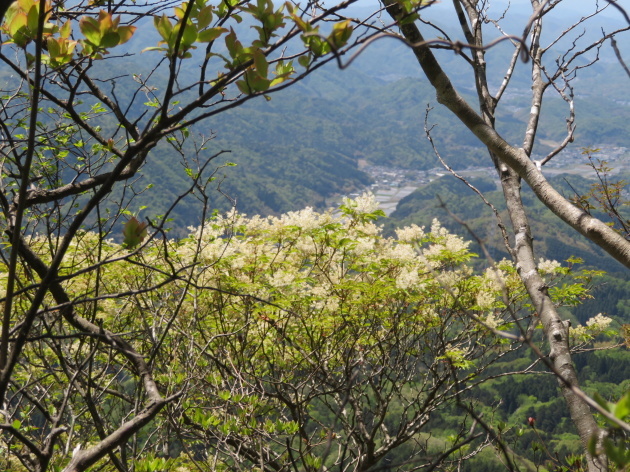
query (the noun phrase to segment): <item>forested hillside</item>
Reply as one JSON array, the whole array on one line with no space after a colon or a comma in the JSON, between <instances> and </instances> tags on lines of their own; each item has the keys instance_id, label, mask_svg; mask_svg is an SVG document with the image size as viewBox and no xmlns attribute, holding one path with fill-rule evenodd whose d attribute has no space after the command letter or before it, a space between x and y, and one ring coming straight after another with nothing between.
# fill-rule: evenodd
<instances>
[{"instance_id":1,"label":"forested hillside","mask_svg":"<svg viewBox=\"0 0 630 472\"><path fill-rule=\"evenodd\" d=\"M475 234L485 242L493 257L500 259L509 256L504 246L502 237L492 210L464 183L449 174L434 181L401 200L396 211L392 214L387 224L390 227L414 223L428 226L435 217L451 230L464 235L468 231L449 216L447 209L468 224ZM625 269L611 258L607 257L601 249L584 238L571 232L546 208L536 199L529 189L524 187L524 198L531 212L532 225L537 236L535 243L542 256L565 260L572 256L583 259L585 264L618 275L626 274ZM501 194L497 187L496 178L491 177L474 177L468 180L500 211L504 224L509 224ZM576 192L585 195L593 181L577 175L561 174L549 179L568 196L572 196ZM446 208L441 207L438 198L445 204ZM481 249L477 246L475 251L481 254Z\"/></svg>"},{"instance_id":2,"label":"forested hillside","mask_svg":"<svg viewBox=\"0 0 630 472\"><path fill-rule=\"evenodd\" d=\"M208 150L231 150L215 162L235 162L238 167L225 167L218 172L221 190L236 201L237 208L245 213L266 215L298 210L308 206L326 209L337 196L360 191L370 185L370 177L359 169L358 160L385 167L425 170L441 166L425 135L425 110L432 108L427 120L437 147L449 165L458 170L486 166L487 154L469 130L436 104L434 95L415 69L404 46L387 40L368 47L350 68L341 72L332 64L270 100L258 99L207 122L206 133L217 133L207 145ZM546 457L543 444L560 457L579 455L578 439L563 401L558 397L557 380L540 372L517 378L512 377L487 383L474 394L495 422L506 424L505 437L521 459L539 463ZM593 280L592 296L573 306L561 308L564 316L581 325L599 312L611 316L619 323L630 323L630 283L626 270L597 246L571 231L535 198L526 187L524 195L536 237L535 246L539 257L563 261L572 258L582 258L585 267L607 271L608 275ZM397 228L413 224L430 227L435 217L451 231L471 240L471 235L438 204L437 196L487 244L486 248L497 261L508 257L492 211L460 181L446 174L404 198L390 218L380 221L391 236ZM630 147L630 108L609 88L604 89L604 96L581 93L576 100L577 125L573 150L601 145ZM588 392L616 398L629 389L628 352L591 352L575 356L580 379ZM523 132L529 109L528 80L517 76L521 90L511 90L499 111L499 131L509 140L517 139ZM540 126L536 153L544 154L563 139L566 130L564 101L551 99ZM162 151L145 167L143 181L159 178L159 194L166 202L171 201L178 181L183 185L181 169L172 177L171 155ZM433 446L437 451L457 427L463 411L455 408L441 410L429 423ZM606 76L612 84L625 81L618 63L609 59L583 71L581 90L597 87L601 76ZM550 180L568 196L587 192L595 176L593 172L587 180L582 174L552 176ZM470 180L499 209L505 222L509 222L495 175ZM469 472L504 471L504 465L488 450L462 468ZM491 376L524 368L535 356L523 357L521 352L495 365L486 372ZM192 200L174 212L173 227L197 223L199 202ZM411 450L404 447L387 457L393 463L404 461ZM225 210L234 203L217 192L212 205ZM526 428L527 417L536 417L538 433ZM625 170L630 158L627 154L614 164ZM145 212L155 211L160 201L149 196L150 204ZM481 269L489 263L482 257L471 262ZM473 241L472 251L482 256L483 250ZM469 84L467 76L460 76L461 86ZM446 58L456 72L454 56Z\"/></svg>"},{"instance_id":3,"label":"forested hillside","mask_svg":"<svg viewBox=\"0 0 630 472\"><path fill-rule=\"evenodd\" d=\"M630 467L630 277L630 198L627 190L630 114L625 97L630 18L619 2L545 2L384 0L369 6L358 0L336 3L259 0L133 0L70 2L20 0L0 5L0 470L23 472L433 472L627 472ZM458 171L478 188L477 193L452 176Z\"/></svg>"},{"instance_id":4,"label":"forested hillside","mask_svg":"<svg viewBox=\"0 0 630 472\"><path fill-rule=\"evenodd\" d=\"M299 209L307 205L325 209L330 198L366 188L371 180L358 168L357 159L363 159L370 164L412 169L428 169L440 166L424 133L426 106L434 107L428 118L428 126L436 124L431 133L439 150L449 165L457 169L486 165L487 151L480 147L474 135L436 103L434 94L419 77L400 77L397 66L400 62L400 72L412 73L404 46L388 41L375 44L364 51L355 65L340 72L333 63L280 94L271 95L269 101L259 98L192 129L190 133L216 137L205 145L207 156L224 149L232 152L217 159L215 163L234 162L238 167L221 170L223 190L237 201L238 208L249 214L272 214ZM624 101L615 96L595 97L586 94L576 99L577 129L572 150L603 145L630 147L630 110ZM155 183L156 188L137 201L137 205L149 205L144 214L160 214L168 201L185 187L185 174L178 156L163 145L144 169L142 183ZM499 111L499 131L511 142L523 132L529 109L527 89L518 92L510 91ZM539 131L540 140L534 152L543 154L561 141L566 130L564 101L549 100ZM603 74L614 80L623 80L623 72L617 63L607 62L583 72L586 90ZM199 206L191 200L176 210L174 224L179 227L195 224ZM232 202L215 192L215 206L226 210ZM373 66L386 60L389 65L385 71Z\"/></svg>"}]
</instances>

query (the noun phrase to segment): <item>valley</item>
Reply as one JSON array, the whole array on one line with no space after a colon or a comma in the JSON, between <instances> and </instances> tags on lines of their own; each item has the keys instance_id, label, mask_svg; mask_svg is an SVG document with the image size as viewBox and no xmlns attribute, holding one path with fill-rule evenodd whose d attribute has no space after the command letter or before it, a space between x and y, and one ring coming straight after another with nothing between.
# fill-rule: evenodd
<instances>
[{"instance_id":1,"label":"valley","mask_svg":"<svg viewBox=\"0 0 630 472\"><path fill-rule=\"evenodd\" d=\"M417 189L421 188L450 172L443 167L436 167L426 170L413 170L395 167L372 165L360 160L358 168L368 174L372 178L373 183L361 191L371 191L380 203L381 209L389 216L395 211L400 200L411 194ZM596 174L588 164L588 158L584 155L582 150L575 150L570 148L555 156L543 169L543 174L549 177L565 174L577 175L587 179L596 179ZM630 170L630 149L622 146L608 146L604 144L595 147L600 151L594 154L594 158L602 161L606 161L611 168L611 175ZM499 189L499 182L492 167L471 167L456 171L461 177L489 177L494 179ZM340 200L337 196L329 200L330 206L335 206ZM347 195L353 197L360 195L358 191Z\"/></svg>"}]
</instances>

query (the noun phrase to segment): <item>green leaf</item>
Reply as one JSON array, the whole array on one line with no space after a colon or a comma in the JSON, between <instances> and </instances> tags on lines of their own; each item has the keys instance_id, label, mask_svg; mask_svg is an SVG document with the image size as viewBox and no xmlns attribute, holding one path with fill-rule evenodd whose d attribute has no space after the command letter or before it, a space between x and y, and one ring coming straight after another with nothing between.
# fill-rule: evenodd
<instances>
[{"instance_id":1,"label":"green leaf","mask_svg":"<svg viewBox=\"0 0 630 472\"><path fill-rule=\"evenodd\" d=\"M11 25L16 17L16 16L20 15L24 15L24 21L23 25L27 24L26 23L26 16L19 6L18 2L12 2L8 8L5 14L4 20L8 26L9 34L13 35L12 31L13 27Z\"/></svg>"},{"instance_id":2,"label":"green leaf","mask_svg":"<svg viewBox=\"0 0 630 472\"><path fill-rule=\"evenodd\" d=\"M145 222L141 223L135 218L137 217L133 217L125 223L123 231L123 246L129 249L132 249L141 244L147 235L147 229L146 231L147 223Z\"/></svg>"},{"instance_id":3,"label":"green leaf","mask_svg":"<svg viewBox=\"0 0 630 472\"><path fill-rule=\"evenodd\" d=\"M241 43L236 39L236 34L232 28L230 28L230 33L226 36L225 40L226 46L230 55L235 60L239 55L242 49L243 49Z\"/></svg>"},{"instance_id":4,"label":"green leaf","mask_svg":"<svg viewBox=\"0 0 630 472\"><path fill-rule=\"evenodd\" d=\"M630 392L628 392L617 402L614 408L614 415L619 419L623 420L628 416L630 416Z\"/></svg>"},{"instance_id":5,"label":"green leaf","mask_svg":"<svg viewBox=\"0 0 630 472\"><path fill-rule=\"evenodd\" d=\"M191 23L187 23L184 28L182 37L180 47L187 50L194 44L197 39L197 27Z\"/></svg>"},{"instance_id":6,"label":"green leaf","mask_svg":"<svg viewBox=\"0 0 630 472\"><path fill-rule=\"evenodd\" d=\"M204 29L209 26L211 22L213 17L212 6L208 5L200 10L197 19L197 24L199 29Z\"/></svg>"},{"instance_id":7,"label":"green leaf","mask_svg":"<svg viewBox=\"0 0 630 472\"><path fill-rule=\"evenodd\" d=\"M176 17L181 20L182 19L183 19L186 13L186 10L187 4L183 4L182 7L174 7L174 12Z\"/></svg>"},{"instance_id":8,"label":"green leaf","mask_svg":"<svg viewBox=\"0 0 630 472\"><path fill-rule=\"evenodd\" d=\"M308 36L305 41L310 50L314 55L316 57L320 57L325 55L329 53L331 48L328 42L317 36Z\"/></svg>"},{"instance_id":9,"label":"green leaf","mask_svg":"<svg viewBox=\"0 0 630 472\"><path fill-rule=\"evenodd\" d=\"M88 17L83 17L79 22L79 26L82 33L89 42L96 46L100 45L101 36L101 32L98 23L95 19Z\"/></svg>"},{"instance_id":10,"label":"green leaf","mask_svg":"<svg viewBox=\"0 0 630 472\"><path fill-rule=\"evenodd\" d=\"M120 43L120 38L119 34L115 31L108 31L102 36L99 46L105 48L111 48L116 46Z\"/></svg>"},{"instance_id":11,"label":"green leaf","mask_svg":"<svg viewBox=\"0 0 630 472\"><path fill-rule=\"evenodd\" d=\"M343 47L347 42L351 36L353 30L350 24L350 20L346 20L339 23L337 23L333 26L333 30L328 38L330 42L334 45L336 49Z\"/></svg>"},{"instance_id":12,"label":"green leaf","mask_svg":"<svg viewBox=\"0 0 630 472\"><path fill-rule=\"evenodd\" d=\"M162 17L154 16L154 25L156 29L165 42L169 42L168 41L172 33L173 27L171 23L166 14L163 14Z\"/></svg>"},{"instance_id":13,"label":"green leaf","mask_svg":"<svg viewBox=\"0 0 630 472\"><path fill-rule=\"evenodd\" d=\"M268 63L264 54L260 49L256 49L253 54L254 65L259 76L263 78L266 78L268 74Z\"/></svg>"},{"instance_id":14,"label":"green leaf","mask_svg":"<svg viewBox=\"0 0 630 472\"><path fill-rule=\"evenodd\" d=\"M19 46L24 47L30 42L31 38L25 33L26 29L26 23L27 21L26 16L23 12L19 12L19 13L15 15L10 23L7 22L9 30L9 34L12 36L13 42Z\"/></svg>"},{"instance_id":15,"label":"green leaf","mask_svg":"<svg viewBox=\"0 0 630 472\"><path fill-rule=\"evenodd\" d=\"M38 6L34 6L29 9L27 16L27 26L30 31L35 35L38 29L39 17L39 10Z\"/></svg>"},{"instance_id":16,"label":"green leaf","mask_svg":"<svg viewBox=\"0 0 630 472\"><path fill-rule=\"evenodd\" d=\"M248 95L252 92L251 89L248 84L245 80L240 80L236 82L236 84L238 88L243 94L247 94Z\"/></svg>"},{"instance_id":17,"label":"green leaf","mask_svg":"<svg viewBox=\"0 0 630 472\"><path fill-rule=\"evenodd\" d=\"M125 43L130 40L137 28L134 26L123 26L116 29L119 36L119 41L117 45L120 45Z\"/></svg>"},{"instance_id":18,"label":"green leaf","mask_svg":"<svg viewBox=\"0 0 630 472\"><path fill-rule=\"evenodd\" d=\"M17 430L21 427L21 421L16 419L12 423L12 427Z\"/></svg>"},{"instance_id":19,"label":"green leaf","mask_svg":"<svg viewBox=\"0 0 630 472\"><path fill-rule=\"evenodd\" d=\"M223 34L227 32L228 30L224 28L216 27L218 28L212 28L201 31L198 35L197 40L200 42L209 42L213 41Z\"/></svg>"},{"instance_id":20,"label":"green leaf","mask_svg":"<svg viewBox=\"0 0 630 472\"><path fill-rule=\"evenodd\" d=\"M50 37L47 40L46 44L51 57L56 57L60 55L61 53L60 47L56 40L54 38Z\"/></svg>"},{"instance_id":21,"label":"green leaf","mask_svg":"<svg viewBox=\"0 0 630 472\"><path fill-rule=\"evenodd\" d=\"M305 56L301 56L298 60L298 62L302 67L307 68L309 67L311 62L311 58L310 55L303 55Z\"/></svg>"},{"instance_id":22,"label":"green leaf","mask_svg":"<svg viewBox=\"0 0 630 472\"><path fill-rule=\"evenodd\" d=\"M70 20L69 20L64 23L64 24L60 29L60 37L63 38L69 38L71 33L72 27Z\"/></svg>"}]
</instances>

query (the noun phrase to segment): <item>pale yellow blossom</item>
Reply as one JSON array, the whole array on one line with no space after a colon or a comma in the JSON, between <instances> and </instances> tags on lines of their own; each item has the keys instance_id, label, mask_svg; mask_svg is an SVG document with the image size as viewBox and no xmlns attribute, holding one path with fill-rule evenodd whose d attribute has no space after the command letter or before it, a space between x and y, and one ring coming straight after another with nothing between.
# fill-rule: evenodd
<instances>
[{"instance_id":1,"label":"pale yellow blossom","mask_svg":"<svg viewBox=\"0 0 630 472\"><path fill-rule=\"evenodd\" d=\"M371 192L366 192L361 195L353 200L347 197L342 200L344 205L354 209L358 213L368 214L373 212L379 209L379 203Z\"/></svg>"},{"instance_id":2,"label":"pale yellow blossom","mask_svg":"<svg viewBox=\"0 0 630 472\"><path fill-rule=\"evenodd\" d=\"M400 242L411 242L416 241L422 239L425 235L424 231L424 227L420 227L414 224L410 226L396 229L396 233L397 237Z\"/></svg>"},{"instance_id":3,"label":"pale yellow blossom","mask_svg":"<svg viewBox=\"0 0 630 472\"><path fill-rule=\"evenodd\" d=\"M538 271L542 274L551 274L555 273L557 269L561 267L561 263L557 261L553 260L547 260L540 258L538 265Z\"/></svg>"},{"instance_id":4,"label":"pale yellow blossom","mask_svg":"<svg viewBox=\"0 0 630 472\"><path fill-rule=\"evenodd\" d=\"M420 279L417 268L413 267L408 268L403 268L396 278L396 286L401 289L405 290L416 287L419 283Z\"/></svg>"},{"instance_id":5,"label":"pale yellow blossom","mask_svg":"<svg viewBox=\"0 0 630 472\"><path fill-rule=\"evenodd\" d=\"M592 329L596 329L603 330L607 329L609 325L614 321L611 317L604 316L601 312L594 317L590 319L586 322L586 326Z\"/></svg>"}]
</instances>

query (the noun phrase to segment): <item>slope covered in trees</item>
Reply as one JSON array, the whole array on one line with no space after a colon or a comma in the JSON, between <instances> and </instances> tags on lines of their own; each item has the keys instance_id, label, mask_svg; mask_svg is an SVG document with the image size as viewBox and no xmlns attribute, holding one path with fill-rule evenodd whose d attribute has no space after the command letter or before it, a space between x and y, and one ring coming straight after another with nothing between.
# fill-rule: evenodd
<instances>
[{"instance_id":1,"label":"slope covered in trees","mask_svg":"<svg viewBox=\"0 0 630 472\"><path fill-rule=\"evenodd\" d=\"M432 17L425 2L384 0L380 11L359 22L343 3L329 8L273 3L193 0L174 7L170 1L65 4L40 0L0 2L3 42L0 60L4 67L0 111L1 304L0 355L1 457L5 469L80 472L96 467L121 472L178 468L280 471L331 468L365 471L380 467L458 469L493 446L508 469L581 463L590 472L627 467L630 394L613 404L580 389L580 380L590 389L593 373L576 370L572 357L592 347L609 349L614 319L598 313L583 325L569 326L564 311L587 297L596 271L537 258L521 183L527 182L538 200L576 230L626 266L630 266L629 228L618 208L623 186L604 181L587 196L566 199L540 170L556 153L540 161L535 144L563 150L576 136L573 86L605 42L630 29L614 24L602 37L577 33L590 18L571 18L559 41L540 32L560 2L537 5L521 39L498 32L512 52L497 60L511 62L502 83L509 84L520 55L531 62L532 87L525 118L520 103L507 110L524 78L514 79L510 92L488 80L485 55L493 48L483 37L488 11L481 3L454 1L447 25ZM397 239L385 238L374 221L380 214L371 195L345 201L337 214L306 209L276 218L217 211L216 194L233 203L223 176L229 151L213 135L223 126L241 131L246 123L258 135L272 122L262 107L288 86L308 85L308 77L384 36L406 42L437 98L462 125L448 118L443 141L455 146L462 164L470 161L472 143L483 143L501 184L511 227L502 225L511 259L474 271L469 244L434 221L425 230L414 224L396 231ZM292 153L294 160L251 169L265 184L248 183L247 169L237 184L268 211L366 185L367 179L357 171L357 146L339 145L353 153L316 151L313 145L330 135L339 142L345 133L311 102L303 101L278 128L288 132L268 139L242 137L253 157L265 148ZM554 457L542 439L546 457L533 457L509 448L521 408L500 410L496 400L503 393L550 416L559 399L542 400L502 389L502 374L490 374L502 362L519 374L555 378L580 441L583 458ZM387 109L361 101L366 111L352 139L363 141L382 124L416 132L423 127L424 105L410 112L401 106L423 95L392 83ZM546 89L567 105L568 122L560 143L542 127L541 105ZM325 94L311 88L311 98L336 101L335 113L353 123L339 79L330 80ZM391 139L358 150L365 162L374 146L381 156L390 147L409 160L408 147L393 131ZM311 136L291 136L306 111L313 115ZM460 95L451 80L468 74L476 90ZM510 123L524 120L522 148L511 143ZM199 211L185 238L182 229L197 200ZM549 434L572 434L563 425L556 431L546 417L540 421ZM173 169L181 167L183 188L169 186ZM433 50L445 48L455 52L461 68ZM156 162L155 183L136 180ZM291 185L281 183L297 176L300 167L312 172ZM566 452L575 438L562 436L558 454ZM595 381L615 399L619 392L601 379ZM334 185L314 173L319 167L335 177ZM145 201L149 220L133 214ZM541 437L532 416L527 422L533 436ZM316 153L311 166L292 164ZM553 60L553 46L565 48L565 54ZM596 359L598 366L612 365L610 358ZM425 42L423 33L445 35ZM607 11L596 4L593 19ZM251 113L245 118L233 114L239 108ZM445 431L433 438L426 428Z\"/></svg>"},{"instance_id":2,"label":"slope covered in trees","mask_svg":"<svg viewBox=\"0 0 630 472\"><path fill-rule=\"evenodd\" d=\"M420 69L411 62L413 55L406 46L390 39L382 39L367 47L349 68L341 71L332 63L281 93L270 96L269 102L262 97L203 122L203 126L191 128L191 135L215 136L206 145L206 154L211 155L220 150L231 150L230 154L217 159L216 163L235 162L240 168L221 171L227 177L221 188L237 201L240 210L250 214L272 214L299 209L307 205L324 208L329 197L363 189L370 179L356 167L356 159L363 159L372 164L414 169L427 169L440 166L425 136L419 114L428 106L435 107L429 118L429 125L440 123L432 131L436 144L451 166L457 169L485 165L486 154L472 133L445 110L436 106L435 94L427 86L427 82L418 76ZM623 70L607 47L601 53L602 61L579 71L580 91L575 98L576 128L573 150L605 144L630 147L630 116L625 102L610 92L625 80ZM141 185L154 184L156 188L138 199L134 207L148 205L145 215L163 214L170 201L188 187L179 156L167 146L161 146L144 169ZM513 79L516 85L507 92L497 113L498 130L510 142L517 141L526 124L530 107L528 100L528 74L524 70ZM566 129L564 100L557 98L545 102L546 112L541 118L535 153L544 154L563 139ZM470 88L470 78L457 63L457 57L448 51L438 56L446 60L445 68L454 73L453 81L470 98L475 93ZM181 228L198 223L199 206L194 199L175 211L173 226ZM488 52L489 64L498 56L502 65L509 57L509 50L500 45ZM124 75L130 64L123 58L106 63L114 74ZM214 194L216 206L226 210L232 204L219 194ZM130 110L131 116L140 116L146 108L140 100ZM502 73L495 64L496 72L488 74L495 83ZM194 69L184 62L182 74L195 74ZM609 86L601 87L601 76L607 77ZM619 24L619 19L613 16L607 24ZM153 75L165 74L164 69L158 69ZM121 86L120 97L126 96L125 88ZM602 90L596 97L589 90ZM195 147L191 145L186 151L191 155ZM525 64L516 64L518 70L525 68ZM386 69L374 65L388 64Z\"/></svg>"},{"instance_id":3,"label":"slope covered in trees","mask_svg":"<svg viewBox=\"0 0 630 472\"><path fill-rule=\"evenodd\" d=\"M489 250L498 260L509 256L505 248L501 234L494 221L493 211L465 184L448 173L402 199L387 225L395 226L412 222L423 225L429 225L433 218L438 218L451 230L464 235L468 231L459 223L448 216L447 209L467 223L474 232L486 243ZM624 268L611 258L607 257L600 248L579 235L571 234L534 196L526 187L523 197L532 215L532 225L537 236L535 244L542 257L566 260L572 256L584 259L584 264L622 277L626 272ZM495 179L488 177L472 177L468 181L479 190L501 213L505 220L505 205ZM574 196L576 192L584 195L593 183L591 179L585 179L579 175L561 174L550 178L568 197ZM438 196L446 206L441 208ZM477 245L474 250L481 254L481 250Z\"/></svg>"},{"instance_id":4,"label":"slope covered in trees","mask_svg":"<svg viewBox=\"0 0 630 472\"><path fill-rule=\"evenodd\" d=\"M365 74L358 66L339 72L333 65L268 101L260 99L221 116L220 121L208 121L207 130L216 132L216 138L207 144L208 152L226 149L232 152L215 162L236 162L238 167L221 172L227 176L221 188L238 201L238 209L250 214L272 214L299 209L306 205L325 208L329 197L361 190L369 184L369 178L357 168L357 159L365 159L369 164L414 169L428 169L440 166L417 119L418 110L436 105L434 95L416 78L404 78L389 82ZM630 147L630 118L628 108L611 100L587 98L578 101L578 128L574 148L602 145ZM435 108L429 117L430 123L439 122L432 132L437 145L451 166L458 169L485 165L486 155L470 132L443 111ZM180 168L172 165L173 154L166 149L155 153L155 160L145 168L142 182L155 183L158 188L137 205L157 204L154 196L176 195L185 186ZM501 131L508 139L516 137L523 129L526 117L526 96L515 95L505 106L511 112L500 115ZM541 125L541 140L548 143L560 142L566 129L561 101L547 105L556 110ZM177 212L176 224L182 227L196 223L194 206ZM379 57L367 48L365 63L378 62ZM217 207L227 209L230 203L216 194ZM163 209L161 205L148 210L160 213Z\"/></svg>"}]
</instances>

